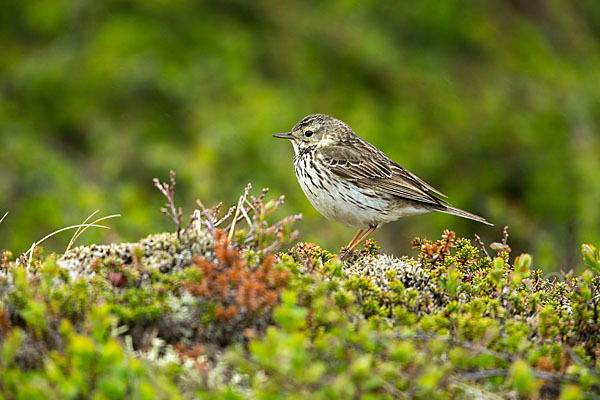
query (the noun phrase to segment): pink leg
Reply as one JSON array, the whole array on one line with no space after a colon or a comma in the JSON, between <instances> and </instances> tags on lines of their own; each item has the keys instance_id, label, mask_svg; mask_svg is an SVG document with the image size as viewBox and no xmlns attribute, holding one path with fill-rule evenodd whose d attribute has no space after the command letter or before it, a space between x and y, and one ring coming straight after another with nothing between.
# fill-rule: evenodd
<instances>
[{"instance_id":1,"label":"pink leg","mask_svg":"<svg viewBox=\"0 0 600 400\"><path fill-rule=\"evenodd\" d=\"M352 241L350 246L346 252L340 257L342 261L346 259L360 243L362 243L377 227L377 225L373 225L375 226L370 226L368 230L359 238L361 239L356 240L356 237L363 231L361 230L360 230Z\"/></svg>"},{"instance_id":2,"label":"pink leg","mask_svg":"<svg viewBox=\"0 0 600 400\"><path fill-rule=\"evenodd\" d=\"M353 238L346 247L351 248L355 242L364 231L365 230L361 229L357 231L357 232Z\"/></svg>"}]
</instances>

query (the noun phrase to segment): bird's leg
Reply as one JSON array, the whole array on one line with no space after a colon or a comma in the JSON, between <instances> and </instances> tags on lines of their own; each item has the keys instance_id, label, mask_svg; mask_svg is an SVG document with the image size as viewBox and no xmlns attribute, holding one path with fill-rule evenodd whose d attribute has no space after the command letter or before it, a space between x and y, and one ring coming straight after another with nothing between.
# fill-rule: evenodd
<instances>
[{"instance_id":1,"label":"bird's leg","mask_svg":"<svg viewBox=\"0 0 600 400\"><path fill-rule=\"evenodd\" d=\"M343 260L350 254L350 249L358 238L364 231L363 229L359 229L355 235L352 239L346 247L345 245L346 250L342 256L341 257L342 261Z\"/></svg>"},{"instance_id":2,"label":"bird's leg","mask_svg":"<svg viewBox=\"0 0 600 400\"><path fill-rule=\"evenodd\" d=\"M349 252L353 251L356 247L366 239L377 227L377 225L373 225L369 227L369 228L360 238L360 239L355 242L349 250Z\"/></svg>"},{"instance_id":3,"label":"bird's leg","mask_svg":"<svg viewBox=\"0 0 600 400\"><path fill-rule=\"evenodd\" d=\"M377 227L377 225L371 225L367 231L357 240L356 239L362 231L363 230L359 230L359 231L355 237L351 242L351 244L347 251L341 256L342 261L346 259L360 243L364 241Z\"/></svg>"},{"instance_id":4,"label":"bird's leg","mask_svg":"<svg viewBox=\"0 0 600 400\"><path fill-rule=\"evenodd\" d=\"M353 246L354 243L364 231L363 229L359 229L353 238L346 247L349 249Z\"/></svg>"}]
</instances>

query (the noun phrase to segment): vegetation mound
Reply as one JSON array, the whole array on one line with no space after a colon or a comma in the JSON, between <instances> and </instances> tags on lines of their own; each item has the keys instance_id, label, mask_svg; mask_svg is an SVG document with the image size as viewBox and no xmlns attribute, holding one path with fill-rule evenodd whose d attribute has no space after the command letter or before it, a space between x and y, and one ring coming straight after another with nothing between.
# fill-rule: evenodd
<instances>
[{"instance_id":1,"label":"vegetation mound","mask_svg":"<svg viewBox=\"0 0 600 400\"><path fill-rule=\"evenodd\" d=\"M4 251L0 284L0 397L5 398L227 398L453 398L492 397L595 398L600 390L600 345L598 337L598 302L600 298L600 254L594 246L582 247L587 270L580 275L565 274L548 281L526 253L512 259L506 231L502 241L487 247L444 230L441 240L414 239L418 256L397 258L380 253L373 239L344 263L338 257L310 243L298 243L286 252L276 252L298 237L291 227L295 215L271 225L266 218L283 200L264 202L265 190L256 198L249 195L250 186L224 217L218 217L218 208L198 210L186 228L177 225L177 233L151 236L135 244L78 247L61 256L42 256L38 250L30 259L14 259ZM169 215L178 223L177 212Z\"/></svg>"}]
</instances>

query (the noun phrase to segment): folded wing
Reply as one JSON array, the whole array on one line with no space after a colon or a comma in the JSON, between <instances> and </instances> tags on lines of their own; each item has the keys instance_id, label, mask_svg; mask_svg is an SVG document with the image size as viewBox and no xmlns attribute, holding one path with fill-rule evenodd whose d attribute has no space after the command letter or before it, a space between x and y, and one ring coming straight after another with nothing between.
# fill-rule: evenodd
<instances>
[{"instance_id":1,"label":"folded wing","mask_svg":"<svg viewBox=\"0 0 600 400\"><path fill-rule=\"evenodd\" d=\"M446 196L410 172L391 160L382 152L367 142L362 142L355 145L335 146L328 146L320 148L318 153L322 159L329 167L332 172L342 178L350 181L361 187L369 188L379 192L390 194L405 199L422 202L428 204L441 206L447 204L447 202L435 196Z\"/></svg>"}]
</instances>

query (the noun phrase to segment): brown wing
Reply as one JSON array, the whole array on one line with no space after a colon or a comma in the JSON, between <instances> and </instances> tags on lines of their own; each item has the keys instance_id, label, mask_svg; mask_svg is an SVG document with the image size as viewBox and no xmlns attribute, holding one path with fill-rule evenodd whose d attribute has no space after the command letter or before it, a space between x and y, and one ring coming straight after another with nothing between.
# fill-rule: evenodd
<instances>
[{"instance_id":1,"label":"brown wing","mask_svg":"<svg viewBox=\"0 0 600 400\"><path fill-rule=\"evenodd\" d=\"M446 202L434 196L431 192L444 197L444 195L399 165L392 161L382 152L372 145L366 142L361 142L351 146L328 146L320 148L318 152L323 160L336 175L353 182L359 186L407 199L435 205L447 204Z\"/></svg>"}]
</instances>

